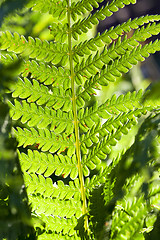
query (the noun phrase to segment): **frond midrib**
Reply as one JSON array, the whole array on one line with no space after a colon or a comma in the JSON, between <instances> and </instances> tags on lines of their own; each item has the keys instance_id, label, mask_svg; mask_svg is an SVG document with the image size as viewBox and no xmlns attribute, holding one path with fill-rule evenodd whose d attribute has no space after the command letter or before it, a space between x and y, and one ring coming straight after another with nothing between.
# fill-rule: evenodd
<instances>
[{"instance_id":1,"label":"frond midrib","mask_svg":"<svg viewBox=\"0 0 160 240\"><path fill-rule=\"evenodd\" d=\"M75 78L73 58L72 43L72 35L71 16L71 0L66 1L68 2L68 25L69 26L68 33L68 43L69 55L69 59L71 75L71 80L72 98L73 113L74 119L75 133L75 137L76 141L75 143L77 159L78 163L78 167L80 186L81 190L82 204L82 214L83 214L85 218L84 227L87 232L89 232L88 219L87 215L86 214L88 210L87 209L87 203L85 191L84 180L82 169L81 158L80 142L79 135L79 128L78 123L77 108L76 104L75 87Z\"/></svg>"}]
</instances>

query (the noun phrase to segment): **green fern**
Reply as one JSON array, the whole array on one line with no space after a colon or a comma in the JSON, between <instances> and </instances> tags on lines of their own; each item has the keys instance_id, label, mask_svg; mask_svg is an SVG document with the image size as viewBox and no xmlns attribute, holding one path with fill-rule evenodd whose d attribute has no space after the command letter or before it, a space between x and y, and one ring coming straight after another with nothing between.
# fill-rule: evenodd
<instances>
[{"instance_id":1,"label":"green fern","mask_svg":"<svg viewBox=\"0 0 160 240\"><path fill-rule=\"evenodd\" d=\"M0 239L31 239L29 238L36 239L35 231L32 225L31 215L30 208L28 205L28 199L20 166L16 151L17 143L16 139L12 136L11 131L11 120L9 116L9 108L6 102L8 97L5 90L9 88L9 86L14 79L15 71L19 67L19 62L14 63L14 64L7 67L0 65L0 73L1 77L0 84L0 143L0 217L0 223L1 227L0 234Z\"/></svg>"},{"instance_id":2,"label":"green fern","mask_svg":"<svg viewBox=\"0 0 160 240\"><path fill-rule=\"evenodd\" d=\"M15 123L14 133L19 143L18 153L27 189L28 196L32 209L32 216L38 239L144 239L144 235L151 230L157 216L156 212L159 207L159 188L156 188L156 181L153 176L159 170L159 163L154 153L159 150L156 146L158 142L158 116L160 105L160 101L145 98L146 93L141 90L137 92L129 92L118 96L114 95L100 105L96 99L92 106L86 106L98 92L103 91L102 87L111 84L128 71L135 65L160 49L160 41L151 42L143 45L141 43L160 32L159 15L143 16L123 23L91 38L87 35L99 21L104 19L129 4L135 4L137 0L114 0L102 7L93 14L89 12L96 8L102 0L60 1L56 0L30 0L25 7L39 12L52 14L54 21L49 28L54 40L50 41L21 36L17 33L6 31L0 33L1 62L6 66L20 59L22 65L17 69L18 81L9 88L12 95L12 101L8 102L10 109L10 115ZM111 164L107 166L106 162L115 145L120 141L122 136L127 135L131 128L138 124L138 119L143 115L144 120L133 145L116 158L111 160ZM133 34L129 39L126 34L132 30ZM151 209L155 211L152 218L150 218ZM138 145L147 148L139 150ZM147 190L142 189L146 183ZM144 135L140 132L147 129ZM150 113L150 118L144 117Z\"/></svg>"}]
</instances>

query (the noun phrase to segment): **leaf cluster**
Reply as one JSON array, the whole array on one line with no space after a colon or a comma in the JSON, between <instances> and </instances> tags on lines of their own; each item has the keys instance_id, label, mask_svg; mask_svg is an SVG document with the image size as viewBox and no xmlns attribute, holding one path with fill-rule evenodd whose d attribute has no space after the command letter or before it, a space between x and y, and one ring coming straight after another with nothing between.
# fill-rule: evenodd
<instances>
[{"instance_id":1,"label":"leaf cluster","mask_svg":"<svg viewBox=\"0 0 160 240\"><path fill-rule=\"evenodd\" d=\"M15 124L14 133L18 141L18 153L29 200L32 210L31 214L38 239L133 239L144 239L153 228L159 209L159 186L155 183L159 182L159 159L158 155L159 135L159 114L160 104L159 99L152 99L153 93L149 93L142 90L124 93L119 96L115 95L101 103L95 98L96 94L102 92L104 86L110 85L115 82L139 62L143 61L152 54L160 50L160 44L159 40L142 44L153 35L158 35L160 31L159 15L143 16L126 22L93 37L87 35L99 22L129 4L135 4L137 0L113 0L92 14L89 12L98 7L102 0L80 0L74 1L66 0L62 1L54 0L29 0L25 7L42 14L49 13L54 19L49 30L54 40L50 41L29 37L6 31L0 33L1 62L6 68L12 63L20 61L20 66L17 71L18 75L17 81L8 88L12 97L8 103L10 110L10 116ZM135 125L139 129L133 145L113 159L109 159L114 148L120 141L122 137L126 137ZM139 118L143 122L139 128L138 122ZM91 104L92 97L96 100Z\"/></svg>"}]
</instances>

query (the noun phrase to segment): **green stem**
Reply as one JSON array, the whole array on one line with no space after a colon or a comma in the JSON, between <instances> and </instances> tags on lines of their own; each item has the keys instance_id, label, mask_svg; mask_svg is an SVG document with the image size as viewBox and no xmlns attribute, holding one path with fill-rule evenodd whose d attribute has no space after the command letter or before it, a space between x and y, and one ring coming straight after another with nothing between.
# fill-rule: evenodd
<instances>
[{"instance_id":1,"label":"green stem","mask_svg":"<svg viewBox=\"0 0 160 240\"><path fill-rule=\"evenodd\" d=\"M81 154L80 147L79 132L78 119L77 114L76 99L75 90L76 92L75 85L75 80L74 65L73 61L72 44L72 37L71 18L71 14L70 10L71 4L71 0L68 0L68 40L69 54L69 58L71 77L70 75L71 79L72 99L72 102L74 119L75 133L75 137L76 141L75 146L76 144L76 153L78 164L78 170L80 183L81 195L82 200L83 204L82 209L82 213L85 217L85 221L84 226L86 231L89 232L88 222L87 211L87 204L85 191L84 182L83 171L82 173Z\"/></svg>"}]
</instances>

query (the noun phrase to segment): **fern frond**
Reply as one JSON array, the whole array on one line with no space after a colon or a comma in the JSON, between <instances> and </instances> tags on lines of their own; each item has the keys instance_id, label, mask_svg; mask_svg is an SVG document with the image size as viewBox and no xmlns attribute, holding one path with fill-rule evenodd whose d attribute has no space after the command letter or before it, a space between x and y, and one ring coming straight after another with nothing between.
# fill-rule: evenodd
<instances>
[{"instance_id":1,"label":"fern frond","mask_svg":"<svg viewBox=\"0 0 160 240\"><path fill-rule=\"evenodd\" d=\"M66 156L61 155L63 154L57 155L55 153L54 157L53 154L40 152L36 150L32 151L29 149L27 154L23 153L19 153L20 163L21 161L22 168L24 171L28 171L29 173L44 174L45 178L55 173L56 176L61 176L62 174L65 179L69 174L71 179L75 179L78 175L78 170L76 162L76 159L74 155L72 157Z\"/></svg>"},{"instance_id":2,"label":"fern frond","mask_svg":"<svg viewBox=\"0 0 160 240\"><path fill-rule=\"evenodd\" d=\"M42 41L38 38L19 36L19 33L0 32L0 48L2 52L1 61L6 66L13 62L18 61L21 65L17 72L19 77L15 85L11 85L9 92L15 100L9 102L11 118L16 121L16 127L13 131L19 143L19 157L25 181L35 227L39 239L108 239L136 239L143 238L143 224L150 210L145 201L146 199L150 201L154 209L158 209L159 187L155 188L156 181L152 178L156 168L158 174L159 165L156 161L153 153L155 148L151 142L159 130L153 131L159 127L159 119L151 117L153 128L148 128L150 132L144 142L144 131L147 127L142 125L142 131L135 138L135 142L127 151L125 145L116 158L112 160L114 146L121 141L126 141L127 137L122 138L123 135L127 135L132 127L137 124L139 118L149 112L155 112L154 117L160 110L160 100L145 99L142 91L123 94L118 97L114 95L101 104L91 95L96 95L97 90L104 89L100 86L106 85L120 77L135 65L156 51L160 50L160 40L142 46L141 42L160 32L160 24L154 23L160 20L160 15L154 15L137 18L110 29L102 34L90 39L86 33L102 20L129 4L134 4L137 0L112 0L94 13L88 13L99 6L102 0L29 0L27 6L31 10L50 14L53 22L49 28L52 41ZM103 236L107 221L112 222L112 226L107 229L107 237ZM140 176L142 168L148 173ZM143 187L147 182L147 191L143 191ZM74 41L81 35L81 42ZM133 36L127 35L132 30ZM145 149L140 149L143 143Z\"/></svg>"},{"instance_id":3,"label":"fern frond","mask_svg":"<svg viewBox=\"0 0 160 240\"><path fill-rule=\"evenodd\" d=\"M50 27L50 32L56 42L59 41L61 41L63 43L66 41L67 37L68 29L68 25L67 23L63 24L59 22L58 23L54 23L51 25L50 25L49 29Z\"/></svg>"},{"instance_id":4,"label":"fern frond","mask_svg":"<svg viewBox=\"0 0 160 240\"><path fill-rule=\"evenodd\" d=\"M82 0L80 1L76 2L78 3L73 2L71 5L71 16L74 21L77 19L77 15L85 14L87 12L91 12L93 9L93 7L98 8L99 6L99 4L97 4L103 2L103 0L92 0L84 1L86 0Z\"/></svg>"},{"instance_id":5,"label":"fern frond","mask_svg":"<svg viewBox=\"0 0 160 240\"><path fill-rule=\"evenodd\" d=\"M124 200L122 204L119 206L117 206L118 212L117 210L113 218L112 227L113 231L111 237L111 239L115 239L115 237L119 238L120 239L124 239L124 237L130 239L135 237L137 238L141 236L139 235L142 235L141 229L143 228L144 220L147 214L147 207L145 203L144 202L143 197L136 198L135 196L132 201L128 202Z\"/></svg>"},{"instance_id":6,"label":"fern frond","mask_svg":"<svg viewBox=\"0 0 160 240\"><path fill-rule=\"evenodd\" d=\"M92 26L98 24L99 20L103 20L107 17L111 16L114 13L112 12L117 12L119 9L124 7L126 3L126 5L128 5L132 3L132 4L136 3L136 0L121 0L123 1L118 0L114 0L110 3L106 4L106 6L101 8L100 10L95 12L93 15L89 15L88 17L83 19L84 20L79 20L75 23L73 24L72 29L72 35L75 40L79 39L78 38L78 35L80 35L83 33L87 33L85 32L89 31L87 30L92 28Z\"/></svg>"},{"instance_id":7,"label":"fern frond","mask_svg":"<svg viewBox=\"0 0 160 240\"><path fill-rule=\"evenodd\" d=\"M99 79L98 83L104 85L108 85L108 82L113 81L123 73L127 73L132 67L138 63L138 61L143 61L153 53L160 50L160 42L156 40L155 42L151 42L142 47L140 44L137 48L135 48L130 52L131 51L126 51L126 54L119 59L114 61L111 65L106 68L103 68L103 69L100 74L98 79Z\"/></svg>"},{"instance_id":8,"label":"fern frond","mask_svg":"<svg viewBox=\"0 0 160 240\"><path fill-rule=\"evenodd\" d=\"M1 53L1 63L5 65L8 65L14 62L18 61L18 59L19 59L17 55L13 53L11 54L5 53L7 52L2 50ZM18 68L17 70L19 70Z\"/></svg>"},{"instance_id":9,"label":"fern frond","mask_svg":"<svg viewBox=\"0 0 160 240\"><path fill-rule=\"evenodd\" d=\"M26 78L25 77L23 82L23 80L19 78L16 88L13 85L12 90L12 94L13 98L18 97L22 99L26 99L27 97L27 102L31 103L35 102L39 105L47 104L46 105L47 107L51 107L54 109L60 109L67 112L71 110L71 100L70 102L71 97L71 93L70 89L65 90L61 87L53 87L51 91L50 90L50 89L42 84L39 84L39 82L35 80L32 81L32 83Z\"/></svg>"},{"instance_id":10,"label":"fern frond","mask_svg":"<svg viewBox=\"0 0 160 240\"><path fill-rule=\"evenodd\" d=\"M42 42L39 38L33 39L32 37L28 37L28 41L26 40L24 36L19 36L18 32L13 34L13 35L8 31L1 33L0 42L1 50L4 50L11 51L17 54L21 54L22 56L26 57L29 55L30 58L34 58L38 60L43 60L46 62L52 62L53 64L57 64L61 62L62 62L62 66L66 64L68 58L67 53L68 51L67 44L63 44L45 41Z\"/></svg>"},{"instance_id":11,"label":"fern frond","mask_svg":"<svg viewBox=\"0 0 160 240\"><path fill-rule=\"evenodd\" d=\"M50 215L54 215L56 217L63 217L70 218L76 215L76 218L79 218L81 215L81 201L80 203L79 199L73 198L75 199L66 200L64 201L56 198L56 199L48 197L49 198L45 197L44 199L43 195L30 195L30 199L32 203L32 207L36 214L38 215L42 213L43 213L48 216Z\"/></svg>"},{"instance_id":12,"label":"fern frond","mask_svg":"<svg viewBox=\"0 0 160 240\"><path fill-rule=\"evenodd\" d=\"M87 132L87 134L83 134L81 138L81 150L83 154L82 158L82 162L84 166L83 169L85 176L88 176L89 172L89 169L93 170L101 161L102 160L106 159L107 155L111 152L111 146L115 146L120 139L123 134L125 135L128 134L130 128L137 123L137 118L141 117L142 114L146 114L146 109L137 109L130 111L127 113L120 114L118 117L109 119L101 126L101 128L98 126L93 126L90 131Z\"/></svg>"},{"instance_id":13,"label":"fern frond","mask_svg":"<svg viewBox=\"0 0 160 240\"><path fill-rule=\"evenodd\" d=\"M84 125L92 127L94 123L94 122L98 120L98 116L100 118L107 119L113 116L115 116L119 114L123 111L123 112L127 112L130 110L132 110L138 108L143 108L142 104L141 102L143 98L143 94L142 90L137 91L139 92L127 92L127 94L123 95L122 93L117 99L116 95L114 95L110 98L112 99L107 99L104 103L99 106L96 105L98 104L94 104L93 107L87 108L86 107L85 111L82 109L79 110L79 115L80 123Z\"/></svg>"},{"instance_id":14,"label":"fern frond","mask_svg":"<svg viewBox=\"0 0 160 240\"><path fill-rule=\"evenodd\" d=\"M46 224L45 231L48 233L47 236L50 234L51 234L53 240L53 237L56 237L56 239L69 239L68 240L72 237L73 239L80 240L78 237L74 228L77 222L76 219L76 217L68 218L63 218L55 216L55 218L53 215L47 216L46 215L42 213L43 214L39 214L40 219ZM44 229L44 227L41 228ZM59 237L60 234L60 238ZM39 225L38 226L39 228Z\"/></svg>"},{"instance_id":15,"label":"fern frond","mask_svg":"<svg viewBox=\"0 0 160 240\"><path fill-rule=\"evenodd\" d=\"M116 71L113 70L112 65L106 69L107 73L103 74L102 72L103 78L105 75L105 77L108 81L111 77L112 79L115 78L117 75L117 73L125 73L129 71L129 69L131 69L133 65L137 64L138 61L144 61L152 52L152 54L160 50L160 42L156 40L155 42L151 42L142 47L143 46L139 46L131 51L132 52L126 52L126 56L125 54L121 59L114 62L113 65L116 66ZM101 75L100 78L101 80Z\"/></svg>"},{"instance_id":16,"label":"fern frond","mask_svg":"<svg viewBox=\"0 0 160 240\"><path fill-rule=\"evenodd\" d=\"M22 145L25 147L29 145L34 145L38 144L38 148L45 152L48 151L51 153L54 153L58 151L58 153L65 151L67 148L67 154L68 156L72 156L74 154L75 150L74 141L74 137L72 136L71 135L68 139L65 134L64 135L55 134L55 132L51 132L47 129L40 129L37 131L36 129L32 128L29 130L25 128L22 131L22 129L18 127L16 131L15 129L15 133L19 142L19 146L23 146Z\"/></svg>"},{"instance_id":17,"label":"fern frond","mask_svg":"<svg viewBox=\"0 0 160 240\"><path fill-rule=\"evenodd\" d=\"M59 18L57 19L61 20L66 16L67 8L67 1L65 0L62 1L54 0L52 2L49 0L40 0L37 2L33 1L35 0L30 0L27 6L28 8L32 7L32 10L35 11L41 12L43 13L47 13L47 12L56 18Z\"/></svg>"},{"instance_id":18,"label":"fern frond","mask_svg":"<svg viewBox=\"0 0 160 240\"><path fill-rule=\"evenodd\" d=\"M43 195L44 193L45 197L48 197L56 198L60 200L66 199L65 200L73 198L76 194L76 199L80 198L79 183L78 179L75 179L75 181L70 181L68 186L66 183L65 185L63 181L59 180L55 183L52 182L51 178L44 178L43 175L37 175L32 173L30 174L26 173L24 177L25 177L25 180L27 188L28 194L38 194L38 193Z\"/></svg>"},{"instance_id":19,"label":"fern frond","mask_svg":"<svg viewBox=\"0 0 160 240\"><path fill-rule=\"evenodd\" d=\"M145 108L141 108L143 109L138 109L130 110L129 112L120 114L118 116L110 118L100 127L94 126L92 127L91 131L88 131L87 134L81 136L85 137L81 140L85 142L89 137L89 135L91 135L90 138L95 144L96 142L98 140L93 137L98 133L99 133L101 137L106 136L108 131L108 133L112 132L112 134L114 133L114 129L116 129L122 131L123 134L127 134L128 132L126 128L129 128L133 125L131 124L135 125L137 123L136 118L140 117L142 113L143 114L147 114L145 113L147 112ZM117 141L119 139L118 135L117 137Z\"/></svg>"},{"instance_id":20,"label":"fern frond","mask_svg":"<svg viewBox=\"0 0 160 240\"><path fill-rule=\"evenodd\" d=\"M95 77L94 81L91 77L91 79L85 81L84 87L80 86L79 87L78 89L77 87L77 93L76 91L77 97L76 102L78 107L81 108L84 106L85 102L85 101L89 101L90 100L92 95L97 95L96 91L94 90L100 90L100 87L98 83L97 84L97 80Z\"/></svg>"},{"instance_id":21,"label":"fern frond","mask_svg":"<svg viewBox=\"0 0 160 240\"><path fill-rule=\"evenodd\" d=\"M118 164L121 159L121 155L120 154L114 159L112 159L111 163L108 165L102 166L99 170L98 168L97 174L92 176L91 178L89 177L87 177L85 181L86 191L88 195L88 199L89 197L90 192L98 186L102 186L100 185L106 186L105 188L106 188L111 174L116 165ZM113 185L111 186L114 186L114 179L112 182ZM98 157L97 158L98 160ZM107 189L106 190L107 192Z\"/></svg>"},{"instance_id":22,"label":"fern frond","mask_svg":"<svg viewBox=\"0 0 160 240\"><path fill-rule=\"evenodd\" d=\"M21 67L22 76L27 77L30 73L32 78L35 78L42 83L46 84L44 85L48 85L52 84L52 86L63 86L64 89L70 88L70 78L69 80L70 71L61 67L57 68L54 66L52 66L52 67L42 62L37 62L34 60L30 61L25 61L23 67L22 69Z\"/></svg>"},{"instance_id":23,"label":"fern frond","mask_svg":"<svg viewBox=\"0 0 160 240\"><path fill-rule=\"evenodd\" d=\"M82 60L83 61L79 64L78 62L75 68L78 80L80 80L84 75L88 77L88 78L92 76L92 74L97 74L101 68L103 72L102 68L104 64L108 64L111 63L117 59L121 59L121 56L125 57L125 53L132 54L132 50L136 48L140 45L137 41L144 41L148 38L155 34L155 35L159 33L160 31L160 24L157 24L157 26L154 22L151 26L149 23L145 28L143 27L140 29L136 30L132 37L128 39L127 40L127 35L121 42L121 38L118 38L117 42L114 45L113 43L109 49L106 48L106 46L100 54L97 50L97 52L95 56L90 55L86 61ZM119 72L115 70L114 75L114 76L119 77L121 76L121 72ZM114 81L114 77L110 77L110 81ZM139 61L143 61L140 58Z\"/></svg>"},{"instance_id":24,"label":"fern frond","mask_svg":"<svg viewBox=\"0 0 160 240\"><path fill-rule=\"evenodd\" d=\"M159 21L160 19L159 15L147 15L138 18L132 19L134 20L129 19L128 21L121 24L115 27L116 28L113 27L108 30L106 30L101 34L98 33L96 37L84 42L82 42L78 45L75 45L73 49L74 51L75 61L76 59L76 54L78 54L80 56L88 55L92 53L93 51L97 51L97 48L101 48L104 47L104 44L108 46L110 44L120 36L122 36L127 33L129 33L132 29L135 30L141 26L147 23L152 22Z\"/></svg>"},{"instance_id":25,"label":"fern frond","mask_svg":"<svg viewBox=\"0 0 160 240\"><path fill-rule=\"evenodd\" d=\"M95 122L101 121L100 120L100 118L107 119L118 116L121 112L126 113L137 109L141 109L145 115L146 111L153 111L155 106L148 100L145 104L141 104L144 96L142 89L137 92L135 91L131 93L132 92L127 92L127 94L122 94L117 98L115 94L110 98L112 99L107 99L104 103L99 106L96 105L98 104L94 104L93 107L87 108L84 110L82 107L79 111L80 128L85 132L90 128L90 129L94 126L95 128ZM160 105L160 102L157 100L155 103L158 109Z\"/></svg>"},{"instance_id":26,"label":"fern frond","mask_svg":"<svg viewBox=\"0 0 160 240\"><path fill-rule=\"evenodd\" d=\"M78 114L80 121L79 126L82 131L86 132L90 130L94 132L97 130L95 129L100 129L98 125L100 121L101 118L106 119L109 121L113 118L119 117L116 119L118 119L122 112L125 114L129 114L135 112L139 109L143 114L146 114L148 110L149 111L153 111L155 107L150 101L146 101L145 105L142 105L143 95L141 89L140 91L136 93L136 92L131 93L129 92L125 95L121 95L117 98L116 99L116 95L113 95L111 99L106 101L103 105L102 103L98 108L97 103L92 106L94 107L86 108L85 112L83 108L82 107L79 111L79 116ZM160 102L156 101L155 103L157 107L158 109L160 105ZM97 122L97 126L96 127L95 122ZM136 116L138 116L138 113L136 113Z\"/></svg>"},{"instance_id":27,"label":"fern frond","mask_svg":"<svg viewBox=\"0 0 160 240\"><path fill-rule=\"evenodd\" d=\"M72 121L72 114L64 112L60 111L62 110L57 111L53 111L52 109L45 107L46 108L39 107L35 104L33 103L29 104L25 101L22 101L22 104L15 100L15 104L13 105L10 104L11 108L10 115L11 115L13 120L17 120L21 118L21 121L23 124L27 122L29 127L33 127L35 126L39 129L44 129L48 127L49 125L49 129L57 134L61 133L65 131L68 135L72 133L74 128Z\"/></svg>"},{"instance_id":28,"label":"fern frond","mask_svg":"<svg viewBox=\"0 0 160 240\"><path fill-rule=\"evenodd\" d=\"M89 199L89 195L92 190L92 189L96 188L96 187L104 184L106 180L106 177L109 171L108 172L108 167L109 166L105 167L105 169L100 168L100 169L97 173L97 174L92 176L91 178L89 177L88 176L85 180L86 192L88 196Z\"/></svg>"},{"instance_id":29,"label":"fern frond","mask_svg":"<svg viewBox=\"0 0 160 240\"><path fill-rule=\"evenodd\" d=\"M30 73L31 77L30 75L31 78L35 78L40 82L45 84L46 85L58 86L62 86L64 90L65 90L71 87L69 75L70 75L70 71L61 67L58 67L58 68L52 65L52 68L51 66L46 64L47 63L39 62L34 60L30 61L29 60L27 61L23 59L21 59L22 63L19 69L17 69L18 74L22 74L23 77L27 77ZM1 62L6 65L8 65L15 61L17 61L20 59L19 58L16 54L12 53L11 55L7 53L7 55L3 50L1 53ZM16 90L16 88L13 84L13 89L15 88Z\"/></svg>"}]
</instances>

